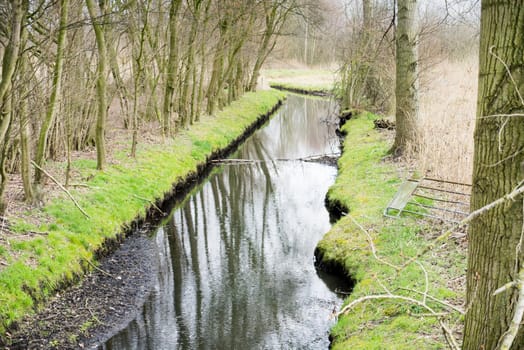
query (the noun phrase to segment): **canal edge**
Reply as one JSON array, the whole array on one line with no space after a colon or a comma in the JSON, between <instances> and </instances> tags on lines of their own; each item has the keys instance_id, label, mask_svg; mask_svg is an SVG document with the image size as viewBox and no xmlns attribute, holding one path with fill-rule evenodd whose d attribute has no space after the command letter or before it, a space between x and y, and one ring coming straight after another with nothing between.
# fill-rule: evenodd
<instances>
[{"instance_id":1,"label":"canal edge","mask_svg":"<svg viewBox=\"0 0 524 350\"><path fill-rule=\"evenodd\" d=\"M413 255L427 244L423 233L429 228L411 217L392 220L383 217L382 212L400 184L399 165L388 153L391 136L388 131L375 129L373 121L379 117L363 111L352 111L351 115L342 114L340 135L344 136L342 155L339 160L339 172L335 183L326 194L326 207L337 221L317 245L315 252L315 263L318 268L349 279L353 284L352 290L342 292L349 295L343 305L367 295L385 293L381 281L389 281L394 287L387 286L392 290L397 287L418 285L424 278L423 271L416 265L409 267L411 275L400 273L376 260L373 256L369 240L373 241L381 259L395 263L401 263L405 257L398 245ZM387 301L366 304L354 312L338 316L329 336L332 349L360 348L364 349L381 348L386 344L388 348L419 349L428 346L447 346L437 319L418 319L407 305ZM428 268L431 276L430 294L447 301L460 297L460 293L445 286L451 274L455 278L461 278L461 269L465 259L461 252L453 250L441 252L439 256L422 256L419 261L426 266L438 266L436 273Z\"/></svg>"},{"instance_id":2,"label":"canal edge","mask_svg":"<svg viewBox=\"0 0 524 350\"><path fill-rule=\"evenodd\" d=\"M247 116L245 109L232 110L234 107L226 107L220 114L239 114L230 118L242 128L242 132L229 136L228 144L223 144L216 148L211 148L203 160L199 161L194 169L188 167L183 177L178 176L175 180L170 182L170 186L155 195L154 199L149 200L136 210L133 220L118 223L119 229L111 233L106 232L100 243L86 254L92 258L86 259L85 255L80 255L76 261L69 261L65 264L73 269L67 273L59 271L60 276L54 276L55 280L50 283L43 275L39 283L39 287L33 288L21 283L20 288L25 297L31 297L31 304L27 306L23 312L28 317L43 306L52 297L58 292L62 293L69 287L79 282L88 273L103 273L98 270L93 263L100 259L113 253L127 237L133 234L136 228L147 220L158 222L164 218L164 213L169 209L166 205L173 199L184 196L197 184L198 180L206 176L215 165L211 162L215 159L223 158L235 151L242 142L268 121L285 100L285 94L274 90L247 94L248 100L258 105L253 110L258 112ZM1 310L0 339L0 348L9 347L11 337L18 331L18 327L23 323L23 317L11 319L8 325L4 322L10 319L2 314L9 312L9 305L5 304L5 307ZM9 295L1 288L0 293L0 300L8 300ZM219 117L213 119L212 124L220 125L222 121ZM7 270L3 268L0 272L0 278L5 277L1 275ZM173 157L177 156L177 149L172 150ZM82 197L77 195L77 200L82 202ZM74 245L71 239L66 239ZM222 129L223 134L228 132ZM134 162L131 158L128 162ZM94 226L93 231L98 230ZM68 203L67 199L62 200ZM159 168L163 164L158 164ZM263 108L264 112L260 112Z\"/></svg>"}]
</instances>

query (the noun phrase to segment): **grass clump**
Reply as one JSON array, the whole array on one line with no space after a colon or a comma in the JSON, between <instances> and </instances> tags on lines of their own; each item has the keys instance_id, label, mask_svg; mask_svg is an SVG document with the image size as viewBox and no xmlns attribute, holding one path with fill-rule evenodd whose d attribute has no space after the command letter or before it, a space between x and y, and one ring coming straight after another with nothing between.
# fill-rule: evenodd
<instances>
[{"instance_id":1,"label":"grass clump","mask_svg":"<svg viewBox=\"0 0 524 350\"><path fill-rule=\"evenodd\" d=\"M342 129L346 134L343 154L339 161L339 174L335 183L328 192L328 200L338 202L348 209L349 213L337 222L318 245L318 251L323 263L341 266L356 283L354 288L346 303L368 295L387 294L386 287L391 293L422 300L422 296L407 289L424 292L426 286L424 269L428 275L430 295L453 304L460 304L463 298L462 292L458 292L447 282L464 274L466 260L463 250L452 243L420 258L419 264L414 263L399 272L373 257L369 241L371 237L380 259L399 266L428 244L433 228L408 217L404 217L395 220L383 217L382 212L401 184L395 165L384 160L390 147L379 131L373 129L374 114L362 113L347 122ZM410 303L389 299L362 302L346 315L342 315L332 329L333 349L357 348L362 349L430 349L444 348L446 343L437 318L426 316L428 310ZM437 303L428 300L427 304L435 310L446 311ZM447 321L458 322L460 316L452 314Z\"/></svg>"},{"instance_id":2,"label":"grass clump","mask_svg":"<svg viewBox=\"0 0 524 350\"><path fill-rule=\"evenodd\" d=\"M139 150L136 159L127 158L123 153L118 156L115 163L102 172L95 171L91 160L78 160L73 163L73 170L86 175L86 188L70 190L90 218L86 218L67 197L62 196L53 200L40 210L35 210L31 216L40 218L40 224L26 222L19 218L9 218L16 223L13 227L16 232L9 239L9 249L3 248L0 252L10 264L0 269L0 337L10 325L36 309L40 301L44 300L60 286L81 276L86 265L84 260L90 261L97 250L102 249L106 240L116 238L136 217L144 217L151 203L171 192L174 183L181 182L205 163L210 155L225 148L237 139L261 117L269 112L284 98L284 94L274 90L247 94L214 116L204 118L189 130L181 132L161 145L145 145ZM36 232L34 237L23 233Z\"/></svg>"}]
</instances>

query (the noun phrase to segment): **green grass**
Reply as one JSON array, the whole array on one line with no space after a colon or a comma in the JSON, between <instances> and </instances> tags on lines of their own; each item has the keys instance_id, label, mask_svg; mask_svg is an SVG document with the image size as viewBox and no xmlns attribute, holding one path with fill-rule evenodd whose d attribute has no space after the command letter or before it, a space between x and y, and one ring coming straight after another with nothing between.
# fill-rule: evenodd
<instances>
[{"instance_id":1,"label":"green grass","mask_svg":"<svg viewBox=\"0 0 524 350\"><path fill-rule=\"evenodd\" d=\"M266 114L286 95L274 90L247 94L213 117L204 118L189 130L177 134L173 140L161 145L141 146L136 159L126 158L123 153L118 156L120 165L109 165L103 173L94 170L96 164L90 160L78 160L73 163L73 169L90 178L86 183L90 189L70 190L91 219L86 218L67 197L57 198L40 210L36 210L31 214L41 218L39 227L12 217L15 232L20 233L27 231L45 232L47 234L28 240L21 240L15 236L9 239L10 253L4 249L0 252L3 256L11 254L6 259L10 264L0 271L0 337L13 322L34 311L36 307L60 286L81 276L87 267L85 260L92 260L94 252L103 247L104 241L109 238L114 238L136 218L145 216L150 202L172 191L172 184L183 180L190 174L196 172L198 165L203 164L211 153L226 147L239 136L262 115Z\"/></svg>"},{"instance_id":2,"label":"green grass","mask_svg":"<svg viewBox=\"0 0 524 350\"><path fill-rule=\"evenodd\" d=\"M325 262L333 262L342 266L357 283L346 303L367 295L385 293L381 283L394 293L412 297L421 300L420 295L398 289L406 288L424 291L425 277L422 268L416 263L399 272L373 258L366 234L355 224L352 218L365 228L371 236L376 247L378 256L391 263L399 265L416 254L429 243L422 233L432 229L411 218L390 219L382 216L382 212L400 184L394 165L382 160L387 154L389 146L380 133L374 130L372 120L376 117L371 114L363 113L345 124L344 129L347 133L343 154L339 161L339 174L335 183L328 192L329 199L340 202L349 209L349 215L337 222L317 246ZM428 312L417 306L391 300L374 300L360 304L348 314L341 317L331 331L334 338L333 349L439 349L447 347L438 322L434 317L417 317L416 314L424 314ZM429 282L429 294L440 299L460 300L464 297L447 287L447 279L464 275L466 259L463 252L450 242L447 246L422 257L420 262L428 272ZM443 310L439 304L428 302L431 307L439 311ZM458 315L453 315L451 324L457 321Z\"/></svg>"}]
</instances>

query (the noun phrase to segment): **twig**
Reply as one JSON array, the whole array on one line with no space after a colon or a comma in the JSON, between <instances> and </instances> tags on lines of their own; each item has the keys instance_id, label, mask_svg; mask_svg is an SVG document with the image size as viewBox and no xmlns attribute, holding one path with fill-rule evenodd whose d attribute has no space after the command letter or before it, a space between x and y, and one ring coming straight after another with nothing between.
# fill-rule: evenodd
<instances>
[{"instance_id":1,"label":"twig","mask_svg":"<svg viewBox=\"0 0 524 350\"><path fill-rule=\"evenodd\" d=\"M84 258L85 261L91 266L95 269L104 274L114 279L119 279L115 277L115 276L104 270L98 267L89 260Z\"/></svg>"},{"instance_id":2,"label":"twig","mask_svg":"<svg viewBox=\"0 0 524 350\"><path fill-rule=\"evenodd\" d=\"M478 117L478 119L496 118L501 117L511 118L514 117L524 117L524 113L513 113L509 114L495 114Z\"/></svg>"},{"instance_id":3,"label":"twig","mask_svg":"<svg viewBox=\"0 0 524 350\"><path fill-rule=\"evenodd\" d=\"M361 297L353 301L337 313L336 316L337 317L347 313L357 305L361 303L369 300L392 299L406 301L413 304L417 305L425 309L434 315L436 313L432 308L418 300L408 297L400 295L388 294L377 294L375 295L369 295Z\"/></svg>"},{"instance_id":4,"label":"twig","mask_svg":"<svg viewBox=\"0 0 524 350\"><path fill-rule=\"evenodd\" d=\"M517 302L513 316L509 327L500 340L498 349L503 350L508 350L510 349L517 334L524 315L524 268L520 270L517 280L511 283L519 289L519 293ZM504 289L506 290L510 288L509 287ZM500 287L497 291L501 289Z\"/></svg>"},{"instance_id":5,"label":"twig","mask_svg":"<svg viewBox=\"0 0 524 350\"><path fill-rule=\"evenodd\" d=\"M462 315L464 315L465 311L459 308L444 301L434 297L428 294L427 298L433 301L449 308L457 312ZM413 289L401 287L397 289L408 291L422 295L425 293Z\"/></svg>"},{"instance_id":6,"label":"twig","mask_svg":"<svg viewBox=\"0 0 524 350\"><path fill-rule=\"evenodd\" d=\"M106 326L107 325L103 322L99 320L99 319L88 306L87 309L91 315L92 317L98 324Z\"/></svg>"},{"instance_id":7,"label":"twig","mask_svg":"<svg viewBox=\"0 0 524 350\"><path fill-rule=\"evenodd\" d=\"M504 292L508 290L518 286L518 281L512 281L507 283L493 292L491 296L495 296Z\"/></svg>"},{"instance_id":8,"label":"twig","mask_svg":"<svg viewBox=\"0 0 524 350\"><path fill-rule=\"evenodd\" d=\"M429 313L414 313L410 311L408 311L408 313L410 316L417 317L444 317L449 315L449 313L445 312L433 313L435 314Z\"/></svg>"},{"instance_id":9,"label":"twig","mask_svg":"<svg viewBox=\"0 0 524 350\"><path fill-rule=\"evenodd\" d=\"M446 340L451 348L451 349L456 350L460 350L460 347L457 342L453 334L451 329L443 322L441 318L439 318L439 322L443 331L445 335Z\"/></svg>"},{"instance_id":10,"label":"twig","mask_svg":"<svg viewBox=\"0 0 524 350\"><path fill-rule=\"evenodd\" d=\"M35 167L41 171L47 176L56 184L58 185L60 189L66 193L73 202L75 205L84 216L88 219L90 219L90 217L82 208L68 190L61 184L50 174L33 161L31 159L31 164Z\"/></svg>"},{"instance_id":11,"label":"twig","mask_svg":"<svg viewBox=\"0 0 524 350\"><path fill-rule=\"evenodd\" d=\"M519 98L522 105L524 106L524 99L522 95L519 90L519 86L516 82L508 66L505 61L496 54L495 54L493 50L496 46L490 46L489 51L489 53L502 63L502 64L505 68L509 76L511 81L513 84L515 88L515 90Z\"/></svg>"},{"instance_id":12,"label":"twig","mask_svg":"<svg viewBox=\"0 0 524 350\"><path fill-rule=\"evenodd\" d=\"M367 237L372 253L376 260L386 265L391 267L397 271L401 271L401 267L388 262L379 257L377 254L376 248L374 244L371 236L367 230L350 215L347 215L350 219Z\"/></svg>"},{"instance_id":13,"label":"twig","mask_svg":"<svg viewBox=\"0 0 524 350\"><path fill-rule=\"evenodd\" d=\"M523 219L521 233L520 238L515 250L515 262L514 271L516 275L518 273L519 259L520 253L521 255L522 246L524 238L524 221ZM523 199L522 208L523 214L524 216L524 197Z\"/></svg>"},{"instance_id":14,"label":"twig","mask_svg":"<svg viewBox=\"0 0 524 350\"><path fill-rule=\"evenodd\" d=\"M378 277L375 277L375 279L379 285L383 288L388 295L392 295L392 294L388 288L382 283Z\"/></svg>"},{"instance_id":15,"label":"twig","mask_svg":"<svg viewBox=\"0 0 524 350\"><path fill-rule=\"evenodd\" d=\"M417 264L420 266L423 271L425 278L425 290L423 293L423 303L426 304L427 297L429 289L429 279L427 271L422 264L418 261L417 260Z\"/></svg>"},{"instance_id":16,"label":"twig","mask_svg":"<svg viewBox=\"0 0 524 350\"><path fill-rule=\"evenodd\" d=\"M167 214L161 210L154 202L146 198L139 196L135 194L131 193L132 196L136 198L150 203L152 207L156 209L161 215L165 216Z\"/></svg>"}]
</instances>

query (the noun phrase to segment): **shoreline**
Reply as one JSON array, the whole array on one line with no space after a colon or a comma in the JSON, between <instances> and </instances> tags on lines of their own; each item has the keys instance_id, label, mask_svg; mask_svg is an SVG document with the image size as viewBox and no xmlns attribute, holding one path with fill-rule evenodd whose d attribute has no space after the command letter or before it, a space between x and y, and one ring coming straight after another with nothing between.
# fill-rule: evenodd
<instances>
[{"instance_id":1,"label":"shoreline","mask_svg":"<svg viewBox=\"0 0 524 350\"><path fill-rule=\"evenodd\" d=\"M317 267L340 275L355 283L352 291L345 301L343 307L354 301L372 295L382 295L392 293L417 300L421 299L420 294L403 290L422 291L426 288L429 295L461 308L464 298L464 286L459 283L452 285L448 281L462 280L465 269L465 243L459 241L436 248L432 254L426 254L400 272L387 264L402 265L409 257L414 256L430 243L441 226L408 217L393 219L383 217L382 212L401 184L402 165L388 157L389 143L386 136L388 131L375 130L373 122L378 117L366 112L354 114L341 128L341 134L345 135L342 154L338 161L339 171L335 183L326 194L326 206L338 220L317 245L315 257ZM392 299L385 298L374 301L360 302L350 311L337 317L337 322L330 332L331 348L335 350L352 348L367 349L381 349L386 343L389 348L413 349L428 348L445 348L447 344L437 317L423 317L426 310ZM460 316L432 300L428 304L435 310L449 313L447 321L461 325ZM425 272L428 281L425 287Z\"/></svg>"},{"instance_id":2,"label":"shoreline","mask_svg":"<svg viewBox=\"0 0 524 350\"><path fill-rule=\"evenodd\" d=\"M243 141L264 124L282 103L286 94L272 90L248 94L219 113L217 117L209 117L194 125L192 130L180 132L168 149L165 145L154 145L141 152L136 160L129 158L128 164L111 164L105 172L97 172L89 181L90 189L74 194L92 219L87 219L65 198L55 199L39 212L45 219L41 227L17 223L17 227L21 227L38 232L47 231L44 237L37 236L35 243L24 243L28 254L0 271L0 300L8 300L0 310L1 322L0 327L0 347L9 346L13 339L24 338L17 335L17 324L23 326L29 317L56 294L61 294L66 288L74 285L92 270L91 276L105 270L95 267L91 261L96 261L116 251L127 237L147 219L157 223L164 217L165 205L174 198L187 194L213 167L212 159L221 158L234 151ZM81 332L69 332L62 340L45 339L47 346L65 348L64 341L78 340L76 336L91 329L102 316L88 314L93 312L88 308L87 320L77 325ZM33 287L19 278L15 280L15 284L7 285L8 279L27 272L33 272ZM36 267L28 267L22 258L36 260ZM41 245L51 249L45 251L37 250ZM30 334L34 334L34 329L29 329Z\"/></svg>"}]
</instances>

